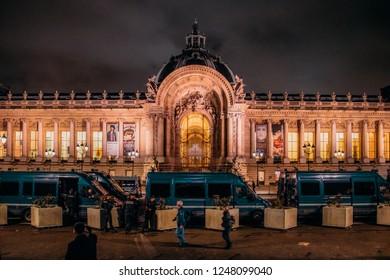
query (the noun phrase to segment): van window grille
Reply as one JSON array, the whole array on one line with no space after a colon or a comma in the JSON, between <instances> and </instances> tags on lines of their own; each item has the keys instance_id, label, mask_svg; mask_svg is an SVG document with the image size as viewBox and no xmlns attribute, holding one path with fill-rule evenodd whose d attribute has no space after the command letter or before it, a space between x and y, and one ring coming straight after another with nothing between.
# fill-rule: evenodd
<instances>
[{"instance_id":1,"label":"van window grille","mask_svg":"<svg viewBox=\"0 0 390 280\"><path fill-rule=\"evenodd\" d=\"M320 195L320 182L301 182L300 187L301 185L301 195L304 196L309 196Z\"/></svg>"},{"instance_id":2,"label":"van window grille","mask_svg":"<svg viewBox=\"0 0 390 280\"><path fill-rule=\"evenodd\" d=\"M205 187L204 183L177 183L175 186L175 197L184 198L204 198L205 194Z\"/></svg>"},{"instance_id":3,"label":"van window grille","mask_svg":"<svg viewBox=\"0 0 390 280\"><path fill-rule=\"evenodd\" d=\"M7 196L15 196L19 195L19 183L17 182L10 182L4 181L0 183L0 195Z\"/></svg>"},{"instance_id":4,"label":"van window grille","mask_svg":"<svg viewBox=\"0 0 390 280\"><path fill-rule=\"evenodd\" d=\"M374 182L354 182L354 195L361 196L369 195L370 196L375 195L375 187Z\"/></svg>"},{"instance_id":5,"label":"van window grille","mask_svg":"<svg viewBox=\"0 0 390 280\"><path fill-rule=\"evenodd\" d=\"M154 183L150 185L150 195L156 197L170 197L170 184L158 183Z\"/></svg>"},{"instance_id":6,"label":"van window grille","mask_svg":"<svg viewBox=\"0 0 390 280\"><path fill-rule=\"evenodd\" d=\"M337 182L325 181L324 184L324 195L335 195L339 194L344 195L349 195L351 192L351 186L350 182Z\"/></svg>"},{"instance_id":7,"label":"van window grille","mask_svg":"<svg viewBox=\"0 0 390 280\"><path fill-rule=\"evenodd\" d=\"M231 189L231 185L229 184L208 184L208 197L211 198L215 195L217 195L220 197L228 197L232 196Z\"/></svg>"}]
</instances>

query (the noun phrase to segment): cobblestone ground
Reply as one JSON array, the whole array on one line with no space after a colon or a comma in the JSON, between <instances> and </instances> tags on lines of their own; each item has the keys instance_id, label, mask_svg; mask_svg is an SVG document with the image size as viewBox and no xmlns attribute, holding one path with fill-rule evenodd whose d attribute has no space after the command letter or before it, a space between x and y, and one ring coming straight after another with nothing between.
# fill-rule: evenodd
<instances>
[{"instance_id":1,"label":"cobblestone ground","mask_svg":"<svg viewBox=\"0 0 390 280\"><path fill-rule=\"evenodd\" d=\"M123 229L118 229L117 233L107 233L94 230L98 237L98 259L114 260L133 259L159 259L163 260L178 259L211 259L255 259L264 260L268 259L283 260L294 259L298 260L315 259L323 260L342 259L390 259L390 227L377 225L371 221L355 222L350 229L324 227L316 223L299 223L297 227L287 230L277 230L243 225L238 229L232 232L233 248L229 250L224 250L224 243L221 237L221 232L205 229L201 226L194 226L186 229L186 235L189 245L184 248L178 248L174 230L158 232L153 232L142 234L139 230L129 234L125 234ZM73 239L71 226L41 229L37 229L28 224L16 223L0 227L0 259L32 260L63 259L69 241Z\"/></svg>"}]
</instances>

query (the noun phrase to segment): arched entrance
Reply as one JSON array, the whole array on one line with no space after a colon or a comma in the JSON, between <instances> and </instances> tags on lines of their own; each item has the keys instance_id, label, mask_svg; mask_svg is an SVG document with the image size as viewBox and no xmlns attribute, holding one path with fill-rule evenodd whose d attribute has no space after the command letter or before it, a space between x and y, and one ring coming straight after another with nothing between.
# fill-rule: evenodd
<instances>
[{"instance_id":1,"label":"arched entrance","mask_svg":"<svg viewBox=\"0 0 390 280\"><path fill-rule=\"evenodd\" d=\"M182 118L180 125L180 155L181 159L182 167L195 168L204 167L208 167L210 163L211 153L211 130L210 123L207 117L201 114L197 113L191 113Z\"/></svg>"}]
</instances>

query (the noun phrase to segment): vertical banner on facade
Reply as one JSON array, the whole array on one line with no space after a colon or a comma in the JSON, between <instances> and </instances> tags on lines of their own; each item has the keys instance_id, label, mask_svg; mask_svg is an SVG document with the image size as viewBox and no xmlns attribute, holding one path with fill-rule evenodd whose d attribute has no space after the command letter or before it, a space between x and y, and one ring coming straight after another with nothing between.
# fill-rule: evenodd
<instances>
[{"instance_id":1,"label":"vertical banner on facade","mask_svg":"<svg viewBox=\"0 0 390 280\"><path fill-rule=\"evenodd\" d=\"M123 146L124 144L123 150L124 156L127 156L129 152L134 151L135 151L135 123L125 123L124 125Z\"/></svg>"},{"instance_id":2,"label":"vertical banner on facade","mask_svg":"<svg viewBox=\"0 0 390 280\"><path fill-rule=\"evenodd\" d=\"M112 158L110 159L115 159L119 154L119 146L118 141L119 133L118 129L119 125L118 123L107 123L107 155Z\"/></svg>"},{"instance_id":3,"label":"vertical banner on facade","mask_svg":"<svg viewBox=\"0 0 390 280\"><path fill-rule=\"evenodd\" d=\"M274 160L281 160L282 157L284 153L284 129L283 124L274 124L272 125L273 141L273 154Z\"/></svg>"},{"instance_id":4,"label":"vertical banner on facade","mask_svg":"<svg viewBox=\"0 0 390 280\"><path fill-rule=\"evenodd\" d=\"M264 156L267 154L267 125L265 124L256 124L255 131L256 129L256 150L259 151L263 152Z\"/></svg>"}]
</instances>

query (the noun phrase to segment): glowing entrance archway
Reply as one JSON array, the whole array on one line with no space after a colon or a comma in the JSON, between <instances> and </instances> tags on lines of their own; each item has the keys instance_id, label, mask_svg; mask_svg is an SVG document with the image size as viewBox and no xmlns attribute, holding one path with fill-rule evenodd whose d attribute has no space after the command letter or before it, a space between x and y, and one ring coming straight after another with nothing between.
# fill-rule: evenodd
<instances>
[{"instance_id":1,"label":"glowing entrance archway","mask_svg":"<svg viewBox=\"0 0 390 280\"><path fill-rule=\"evenodd\" d=\"M180 125L180 153L182 165L184 167L208 167L210 163L211 151L211 130L209 120L204 115L197 113L191 113L186 116L181 120Z\"/></svg>"}]
</instances>

